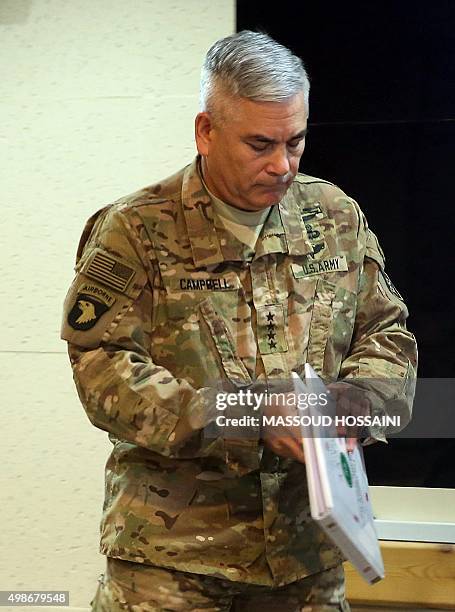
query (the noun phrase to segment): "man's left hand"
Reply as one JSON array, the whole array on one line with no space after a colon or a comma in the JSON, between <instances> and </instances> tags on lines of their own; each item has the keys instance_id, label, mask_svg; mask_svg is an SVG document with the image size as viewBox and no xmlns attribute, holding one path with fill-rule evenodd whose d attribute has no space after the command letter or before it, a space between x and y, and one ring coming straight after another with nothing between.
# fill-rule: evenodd
<instances>
[{"instance_id":1,"label":"man's left hand","mask_svg":"<svg viewBox=\"0 0 455 612\"><path fill-rule=\"evenodd\" d=\"M341 417L354 416L354 417L370 415L370 401L366 398L364 389L343 381L339 381L328 385L327 387L333 399L336 403L336 416ZM340 424L337 427L337 435L346 437L348 453L354 450L357 441L362 434L362 427L359 425L350 425L344 426Z\"/></svg>"}]
</instances>

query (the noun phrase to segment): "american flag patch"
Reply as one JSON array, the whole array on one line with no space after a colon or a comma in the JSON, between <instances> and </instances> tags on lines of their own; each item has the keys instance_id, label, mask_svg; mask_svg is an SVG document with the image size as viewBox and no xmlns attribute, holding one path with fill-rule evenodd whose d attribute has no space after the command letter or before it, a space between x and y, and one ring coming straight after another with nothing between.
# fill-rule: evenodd
<instances>
[{"instance_id":1,"label":"american flag patch","mask_svg":"<svg viewBox=\"0 0 455 612\"><path fill-rule=\"evenodd\" d=\"M97 252L84 272L92 278L96 279L113 288L119 291L124 291L127 287L134 274L134 269L129 267L110 256L104 253Z\"/></svg>"}]
</instances>

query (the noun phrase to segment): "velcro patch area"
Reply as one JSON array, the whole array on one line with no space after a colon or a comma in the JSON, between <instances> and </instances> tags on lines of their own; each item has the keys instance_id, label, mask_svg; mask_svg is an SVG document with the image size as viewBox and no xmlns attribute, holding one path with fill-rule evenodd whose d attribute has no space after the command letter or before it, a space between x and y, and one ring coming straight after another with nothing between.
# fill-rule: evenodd
<instances>
[{"instance_id":1,"label":"velcro patch area","mask_svg":"<svg viewBox=\"0 0 455 612\"><path fill-rule=\"evenodd\" d=\"M89 277L102 282L104 284L122 293L124 293L134 276L135 272L133 268L126 265L122 262L118 260L112 255L102 251L96 251L94 255L84 270L84 274Z\"/></svg>"}]
</instances>

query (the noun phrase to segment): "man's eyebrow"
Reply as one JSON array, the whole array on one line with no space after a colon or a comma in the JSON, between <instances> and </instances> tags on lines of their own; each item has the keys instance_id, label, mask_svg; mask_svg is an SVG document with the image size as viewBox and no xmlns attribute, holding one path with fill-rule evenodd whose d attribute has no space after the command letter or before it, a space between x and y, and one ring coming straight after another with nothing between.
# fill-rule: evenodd
<instances>
[{"instance_id":1,"label":"man's eyebrow","mask_svg":"<svg viewBox=\"0 0 455 612\"><path fill-rule=\"evenodd\" d=\"M253 140L266 143L272 144L276 144L277 141L269 138L261 134L253 134L245 136L245 140ZM308 131L308 128L305 128L298 133L291 137L288 141L291 141L296 139L305 137Z\"/></svg>"}]
</instances>

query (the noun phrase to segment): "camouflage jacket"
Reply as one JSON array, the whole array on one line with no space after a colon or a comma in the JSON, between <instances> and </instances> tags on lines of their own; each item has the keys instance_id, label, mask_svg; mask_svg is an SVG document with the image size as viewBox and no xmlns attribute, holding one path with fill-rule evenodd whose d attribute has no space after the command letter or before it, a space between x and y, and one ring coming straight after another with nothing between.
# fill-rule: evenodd
<instances>
[{"instance_id":1,"label":"camouflage jacket","mask_svg":"<svg viewBox=\"0 0 455 612\"><path fill-rule=\"evenodd\" d=\"M368 392L374 415L384 413L384 392L380 380L393 380L393 407L409 420L416 366L415 339L405 328L407 309L384 273L384 257L357 204L331 183L299 173L282 202L271 209L253 253L219 222L199 176L197 160L160 184L149 186L98 211L88 222L79 245L75 278L66 298L62 336L67 342L79 397L92 424L108 432L114 447L106 466L106 493L101 529L100 551L109 556L257 584L281 585L340 563L340 554L310 517L304 464L278 457L262 445L258 428L246 439L204 437L204 427L214 418L212 383L217 380L247 387L258 378L289 378L292 369L301 373L306 360L328 381L371 379ZM383 440L384 432L378 427L370 435Z\"/></svg>"}]
</instances>

